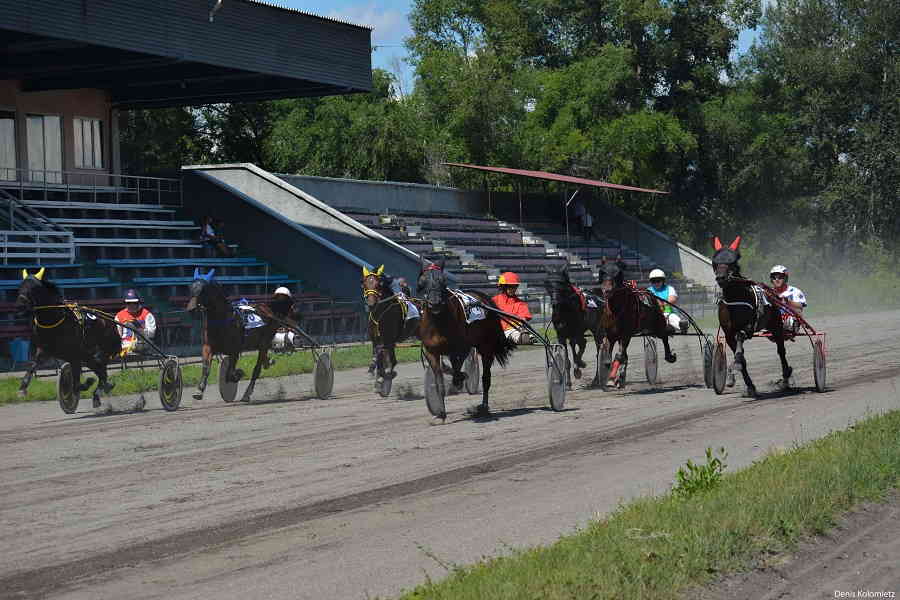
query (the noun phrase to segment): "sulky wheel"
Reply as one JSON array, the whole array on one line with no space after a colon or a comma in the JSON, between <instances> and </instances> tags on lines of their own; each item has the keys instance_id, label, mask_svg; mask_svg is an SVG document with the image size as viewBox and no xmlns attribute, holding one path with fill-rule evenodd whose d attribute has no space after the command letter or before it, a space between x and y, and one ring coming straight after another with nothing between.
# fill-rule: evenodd
<instances>
[{"instance_id":1,"label":"sulky wheel","mask_svg":"<svg viewBox=\"0 0 900 600\"><path fill-rule=\"evenodd\" d=\"M658 367L658 356L656 343L654 339L649 337L643 337L645 374L648 383L652 385L657 383Z\"/></svg>"},{"instance_id":2,"label":"sulky wheel","mask_svg":"<svg viewBox=\"0 0 900 600\"><path fill-rule=\"evenodd\" d=\"M566 363L567 357L566 348L560 344L553 344L548 348L547 361L547 376L550 405L554 411L559 411L563 410L565 406L567 386L567 368Z\"/></svg>"},{"instance_id":3,"label":"sulky wheel","mask_svg":"<svg viewBox=\"0 0 900 600\"><path fill-rule=\"evenodd\" d=\"M329 399L333 391L334 377L334 369L330 353L324 352L317 357L316 362L314 376L314 383L316 396L320 399L324 400Z\"/></svg>"},{"instance_id":4,"label":"sulky wheel","mask_svg":"<svg viewBox=\"0 0 900 600\"><path fill-rule=\"evenodd\" d=\"M221 397L224 401L229 403L234 401L237 394L238 382L233 380L230 376L232 369L232 362L230 356L225 356L221 359L218 377L218 384Z\"/></svg>"},{"instance_id":5,"label":"sulky wheel","mask_svg":"<svg viewBox=\"0 0 900 600\"><path fill-rule=\"evenodd\" d=\"M59 404L65 414L74 414L78 407L80 395L75 382L71 364L67 362L61 365L57 383L57 393Z\"/></svg>"},{"instance_id":6,"label":"sulky wheel","mask_svg":"<svg viewBox=\"0 0 900 600\"><path fill-rule=\"evenodd\" d=\"M813 346L814 354L813 369L815 385L817 392L826 392L826 359L824 345L822 340L817 340Z\"/></svg>"},{"instance_id":7,"label":"sulky wheel","mask_svg":"<svg viewBox=\"0 0 900 600\"><path fill-rule=\"evenodd\" d=\"M603 391L607 391L608 389L607 383L609 376L610 369L612 361L612 355L611 346L608 339L604 339L602 343L597 363L597 377L600 385Z\"/></svg>"},{"instance_id":8,"label":"sulky wheel","mask_svg":"<svg viewBox=\"0 0 900 600\"><path fill-rule=\"evenodd\" d=\"M445 392L443 377L442 373L435 374L430 365L426 365L424 377L424 392L427 406L431 416L441 419L446 419Z\"/></svg>"},{"instance_id":9,"label":"sulky wheel","mask_svg":"<svg viewBox=\"0 0 900 600\"><path fill-rule=\"evenodd\" d=\"M713 388L713 370L712 366L713 362L713 346L711 341L707 338L703 344L703 358L704 382L707 388Z\"/></svg>"},{"instance_id":10,"label":"sulky wheel","mask_svg":"<svg viewBox=\"0 0 900 600\"><path fill-rule=\"evenodd\" d=\"M724 343L718 342L715 346L712 361L712 377L713 387L716 394L722 394L725 386L727 371L727 356Z\"/></svg>"},{"instance_id":11,"label":"sulky wheel","mask_svg":"<svg viewBox=\"0 0 900 600\"><path fill-rule=\"evenodd\" d=\"M166 411L174 411L179 408L182 397L183 386L181 368L176 358L172 357L168 357L163 361L160 373L159 390L159 396L161 404Z\"/></svg>"},{"instance_id":12,"label":"sulky wheel","mask_svg":"<svg viewBox=\"0 0 900 600\"><path fill-rule=\"evenodd\" d=\"M466 391L471 395L478 394L481 390L481 379L480 356L473 347L463 366L463 370L466 375L465 386Z\"/></svg>"}]
</instances>

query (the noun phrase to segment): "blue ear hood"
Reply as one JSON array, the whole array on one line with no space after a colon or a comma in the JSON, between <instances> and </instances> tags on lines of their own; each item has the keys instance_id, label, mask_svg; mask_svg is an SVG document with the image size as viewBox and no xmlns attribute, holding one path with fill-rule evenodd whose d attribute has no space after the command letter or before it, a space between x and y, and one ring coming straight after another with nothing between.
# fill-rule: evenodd
<instances>
[{"instance_id":1,"label":"blue ear hood","mask_svg":"<svg viewBox=\"0 0 900 600\"><path fill-rule=\"evenodd\" d=\"M212 280L215 272L215 268L212 268L207 274L203 276L208 282Z\"/></svg>"},{"instance_id":2,"label":"blue ear hood","mask_svg":"<svg viewBox=\"0 0 900 600\"><path fill-rule=\"evenodd\" d=\"M193 279L195 280L200 279L200 275L199 268L195 267L195 269L193 275Z\"/></svg>"}]
</instances>

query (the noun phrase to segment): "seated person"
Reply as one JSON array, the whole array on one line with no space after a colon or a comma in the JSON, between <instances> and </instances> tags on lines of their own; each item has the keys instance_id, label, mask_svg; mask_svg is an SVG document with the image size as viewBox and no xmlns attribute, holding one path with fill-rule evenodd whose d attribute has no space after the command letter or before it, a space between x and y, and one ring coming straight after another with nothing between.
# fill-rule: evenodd
<instances>
[{"instance_id":1,"label":"seated person","mask_svg":"<svg viewBox=\"0 0 900 600\"><path fill-rule=\"evenodd\" d=\"M651 285L649 291L656 297L662 300L659 304L665 317L671 333L680 330L682 334L687 332L689 324L687 320L682 320L677 311L672 308L671 304L676 304L678 299L678 294L674 287L666 284L666 274L660 269L656 268L650 272L649 277Z\"/></svg>"},{"instance_id":2,"label":"seated person","mask_svg":"<svg viewBox=\"0 0 900 600\"><path fill-rule=\"evenodd\" d=\"M499 309L527 321L533 318L527 304L516 295L520 281L516 273L510 272L504 272L498 278L498 286L501 292L495 295L492 299ZM501 318L501 323L506 336L518 344L531 344L532 340L527 331L517 322Z\"/></svg>"},{"instance_id":3,"label":"seated person","mask_svg":"<svg viewBox=\"0 0 900 600\"><path fill-rule=\"evenodd\" d=\"M278 318L292 325L298 325L300 318L299 311L295 307L291 292L287 287L282 286L277 288L274 292L271 300L268 304L273 314ZM273 347L279 349L294 346L295 332L285 327L280 327L277 331L273 343Z\"/></svg>"},{"instance_id":4,"label":"seated person","mask_svg":"<svg viewBox=\"0 0 900 600\"><path fill-rule=\"evenodd\" d=\"M125 307L116 314L115 319L118 323L126 323L139 331L145 337L152 340L155 335L157 327L155 318L149 310L143 306L140 298L134 289L127 289L124 300ZM121 338L122 348L122 355L129 353L140 347L142 341L131 328L118 327Z\"/></svg>"},{"instance_id":5,"label":"seated person","mask_svg":"<svg viewBox=\"0 0 900 600\"><path fill-rule=\"evenodd\" d=\"M219 257L230 257L234 255L231 250L227 245L222 235L222 228L225 224L220 220L219 222L219 232L213 224L213 218L210 216L205 216L202 221L200 238L208 256L216 255Z\"/></svg>"},{"instance_id":6,"label":"seated person","mask_svg":"<svg viewBox=\"0 0 900 600\"><path fill-rule=\"evenodd\" d=\"M775 265L770 270L770 278L774 291L786 304L792 308L797 315L801 315L804 309L807 305L807 300L803 291L798 288L788 285L789 273L787 267L780 265ZM786 332L791 333L797 333L799 327L799 323L795 317L784 309L780 309Z\"/></svg>"}]
</instances>

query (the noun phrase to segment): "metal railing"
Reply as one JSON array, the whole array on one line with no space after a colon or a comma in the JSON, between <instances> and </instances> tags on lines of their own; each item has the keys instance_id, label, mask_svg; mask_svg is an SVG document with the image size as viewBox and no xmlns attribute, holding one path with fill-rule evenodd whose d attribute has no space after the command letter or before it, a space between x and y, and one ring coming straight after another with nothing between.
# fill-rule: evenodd
<instances>
[{"instance_id":1,"label":"metal railing","mask_svg":"<svg viewBox=\"0 0 900 600\"><path fill-rule=\"evenodd\" d=\"M75 262L76 250L73 233L65 231L0 231L0 256L4 265L9 264L10 260L18 261L24 259L39 264L46 260L61 261L67 260L70 264Z\"/></svg>"},{"instance_id":2,"label":"metal railing","mask_svg":"<svg viewBox=\"0 0 900 600\"><path fill-rule=\"evenodd\" d=\"M88 201L93 202L108 201L118 204L124 201L128 203L181 206L183 201L181 179L127 175L104 172L80 171L66 171L0 168L0 188L10 192L17 191L19 201L34 199L34 195L47 202L54 194L63 194L66 201Z\"/></svg>"}]
</instances>

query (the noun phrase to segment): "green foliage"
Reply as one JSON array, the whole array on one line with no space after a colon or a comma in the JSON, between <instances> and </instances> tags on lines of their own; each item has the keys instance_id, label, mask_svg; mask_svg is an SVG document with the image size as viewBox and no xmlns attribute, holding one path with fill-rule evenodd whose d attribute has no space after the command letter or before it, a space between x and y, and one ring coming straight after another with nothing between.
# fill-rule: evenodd
<instances>
[{"instance_id":1,"label":"green foliage","mask_svg":"<svg viewBox=\"0 0 900 600\"><path fill-rule=\"evenodd\" d=\"M711 448L706 447L706 464L695 464L692 460L688 460L684 466L679 468L676 473L676 482L671 492L676 496L683 498L689 498L695 495L712 489L721 482L724 471L727 466L724 461L727 457L727 453L724 447L719 448L718 456L714 456Z\"/></svg>"}]
</instances>

